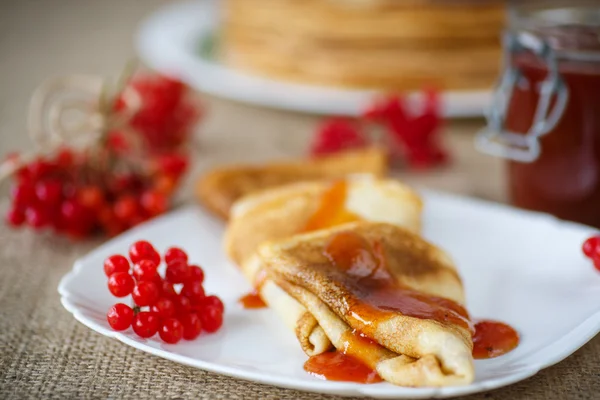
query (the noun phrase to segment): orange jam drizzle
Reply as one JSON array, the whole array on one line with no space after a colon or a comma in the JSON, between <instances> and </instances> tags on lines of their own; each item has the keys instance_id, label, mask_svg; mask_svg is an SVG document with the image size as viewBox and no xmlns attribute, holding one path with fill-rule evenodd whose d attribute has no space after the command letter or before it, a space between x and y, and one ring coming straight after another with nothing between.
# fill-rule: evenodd
<instances>
[{"instance_id":1,"label":"orange jam drizzle","mask_svg":"<svg viewBox=\"0 0 600 400\"><path fill-rule=\"evenodd\" d=\"M267 307L266 303L262 299L256 290L255 290L241 297L239 301L245 309L258 309Z\"/></svg>"},{"instance_id":2,"label":"orange jam drizzle","mask_svg":"<svg viewBox=\"0 0 600 400\"><path fill-rule=\"evenodd\" d=\"M475 325L475 333L473 336L473 357L476 359L486 359L498 357L511 351L518 346L520 339L518 334L515 329L508 325L500 322L488 320L480 320Z\"/></svg>"},{"instance_id":3,"label":"orange jam drizzle","mask_svg":"<svg viewBox=\"0 0 600 400\"><path fill-rule=\"evenodd\" d=\"M301 232L308 232L316 230L328 228L345 223L352 222L360 220L360 217L346 209L345 206L348 189L348 183L344 180L334 182L330 188L322 195L319 206L313 215L309 219Z\"/></svg>"},{"instance_id":4,"label":"orange jam drizzle","mask_svg":"<svg viewBox=\"0 0 600 400\"><path fill-rule=\"evenodd\" d=\"M253 291L241 297L239 301L245 309L258 309L268 307L264 301L261 297L259 293L267 278L267 274L265 269L261 268L257 273L255 279L254 287L255 287Z\"/></svg>"},{"instance_id":5,"label":"orange jam drizzle","mask_svg":"<svg viewBox=\"0 0 600 400\"><path fill-rule=\"evenodd\" d=\"M347 194L347 182L343 180L334 182L330 188L324 192L321 198L319 206L315 212L309 219L301 232L307 232L322 229L349 222L358 221L359 217L345 209L345 205ZM267 306L260 296L259 293L260 286L264 283L259 276L261 273L266 276L265 270L261 270L257 275L257 279L254 290L240 298L239 301L245 309L252 309L263 308Z\"/></svg>"},{"instance_id":6,"label":"orange jam drizzle","mask_svg":"<svg viewBox=\"0 0 600 400\"><path fill-rule=\"evenodd\" d=\"M319 354L311 357L305 362L304 367L305 371L312 375L322 379L334 381L346 381L360 383L377 383L382 381L378 374L373 370L356 358L339 351L332 351Z\"/></svg>"},{"instance_id":7,"label":"orange jam drizzle","mask_svg":"<svg viewBox=\"0 0 600 400\"><path fill-rule=\"evenodd\" d=\"M357 322L363 332L369 334L370 330L375 328L376 323L390 316L390 313L398 312L407 316L423 319L431 319L446 324L452 324L460 326L466 329L470 329L470 325L468 313L464 307L451 300L416 291L404 286L393 277L385 261L383 244L376 242L372 245L365 239L354 232L346 231L338 234L333 237L325 248L324 253L334 267L343 274L336 274L337 279L342 279L344 286L354 294L360 301L350 302L347 314Z\"/></svg>"}]
</instances>

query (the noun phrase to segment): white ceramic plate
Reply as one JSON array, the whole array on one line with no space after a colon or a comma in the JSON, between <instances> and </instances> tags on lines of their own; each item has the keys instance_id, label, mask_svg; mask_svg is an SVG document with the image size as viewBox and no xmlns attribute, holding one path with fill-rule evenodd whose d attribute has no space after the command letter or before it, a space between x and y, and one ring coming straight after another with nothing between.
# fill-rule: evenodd
<instances>
[{"instance_id":1,"label":"white ceramic plate","mask_svg":"<svg viewBox=\"0 0 600 400\"><path fill-rule=\"evenodd\" d=\"M197 0L199 1L170 4L159 10L141 24L136 41L137 51L146 64L155 69L176 75L198 90L221 97L264 106L319 114L340 115L358 115L372 101L377 92L365 90L347 90L336 88L305 85L273 80L233 70L221 64L214 58L213 35L219 22L217 4L214 0ZM489 91L466 91L464 92L445 92L442 96L444 114L448 117L471 117L483 115L483 111L489 103L491 96Z\"/></svg>"},{"instance_id":2,"label":"white ceramic plate","mask_svg":"<svg viewBox=\"0 0 600 400\"><path fill-rule=\"evenodd\" d=\"M600 275L582 255L580 248L582 241L594 231L590 228L560 221L546 215L531 213L477 200L427 192L423 194L426 202L424 235L447 250L458 265L466 288L469 312L476 318L491 318L507 322L519 331L522 341L517 349L496 359L476 361L476 381L469 386L440 388L403 388L384 383L366 385L353 383L322 381L305 373L302 367L306 358L292 333L268 310L244 310L236 300L251 289L236 268L227 261L221 248L222 224L197 207L184 208L149 222L110 241L76 262L73 270L62 279L59 288L62 304L81 322L95 331L152 354L195 367L240 378L283 387L331 394L372 396L378 398L420 398L457 396L501 387L524 379L570 355L600 331ZM130 244L139 239L149 239L161 252L173 244L187 249L193 262L199 262L205 269L207 291L222 296L226 309L224 328L216 334L202 336L194 341L167 346L158 339L142 340L130 330L120 333L112 331L106 322L105 313L117 300L109 294L102 266L103 260L113 253L126 253Z\"/></svg>"}]
</instances>

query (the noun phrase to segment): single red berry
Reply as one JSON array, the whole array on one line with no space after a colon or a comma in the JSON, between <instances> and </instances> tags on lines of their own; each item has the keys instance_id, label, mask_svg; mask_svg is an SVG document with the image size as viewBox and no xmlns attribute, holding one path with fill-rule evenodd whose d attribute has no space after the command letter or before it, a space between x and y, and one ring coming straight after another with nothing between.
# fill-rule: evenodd
<instances>
[{"instance_id":1,"label":"single red berry","mask_svg":"<svg viewBox=\"0 0 600 400\"><path fill-rule=\"evenodd\" d=\"M149 306L155 303L158 299L160 294L158 287L155 282L147 281L143 281L137 283L133 289L132 293L132 297L136 305L141 306Z\"/></svg>"},{"instance_id":2,"label":"single red berry","mask_svg":"<svg viewBox=\"0 0 600 400\"><path fill-rule=\"evenodd\" d=\"M36 229L40 229L47 226L51 222L50 216L46 209L40 206L33 206L27 208L25 212L26 222L32 227Z\"/></svg>"},{"instance_id":3,"label":"single red berry","mask_svg":"<svg viewBox=\"0 0 600 400\"><path fill-rule=\"evenodd\" d=\"M189 281L184 284L182 289L181 294L189 299L192 304L201 304L201 303L205 296L205 292L201 281Z\"/></svg>"},{"instance_id":4,"label":"single red berry","mask_svg":"<svg viewBox=\"0 0 600 400\"><path fill-rule=\"evenodd\" d=\"M204 330L210 333L216 332L223 324L223 313L216 307L204 307L203 311L200 315L201 323Z\"/></svg>"},{"instance_id":5,"label":"single red berry","mask_svg":"<svg viewBox=\"0 0 600 400\"><path fill-rule=\"evenodd\" d=\"M160 283L159 287L160 291L162 297L170 298L172 299L178 296L172 284L165 280Z\"/></svg>"},{"instance_id":6,"label":"single red berry","mask_svg":"<svg viewBox=\"0 0 600 400\"><path fill-rule=\"evenodd\" d=\"M12 187L11 191L11 195L12 201L15 206L26 207L30 206L35 202L36 198L35 193L35 188L33 184L27 183L21 183Z\"/></svg>"},{"instance_id":7,"label":"single red berry","mask_svg":"<svg viewBox=\"0 0 600 400\"><path fill-rule=\"evenodd\" d=\"M214 295L210 295L205 297L202 301L202 306L205 307L213 307L218 309L222 314L224 311L224 305L220 298Z\"/></svg>"},{"instance_id":8,"label":"single red berry","mask_svg":"<svg viewBox=\"0 0 600 400\"><path fill-rule=\"evenodd\" d=\"M77 199L82 206L88 209L96 211L102 211L105 201L105 195L103 191L97 186L92 185L81 188L77 192Z\"/></svg>"},{"instance_id":9,"label":"single red berry","mask_svg":"<svg viewBox=\"0 0 600 400\"><path fill-rule=\"evenodd\" d=\"M129 262L124 256L120 255L113 255L105 260L104 265L104 270L105 274L109 277L114 273L119 272L124 272L128 273L130 268Z\"/></svg>"},{"instance_id":10,"label":"single red berry","mask_svg":"<svg viewBox=\"0 0 600 400\"><path fill-rule=\"evenodd\" d=\"M175 311L176 315L182 315L186 314L190 312L192 307L190 299L180 294L174 298L175 307Z\"/></svg>"},{"instance_id":11,"label":"single red berry","mask_svg":"<svg viewBox=\"0 0 600 400\"><path fill-rule=\"evenodd\" d=\"M79 224L90 219L93 216L75 199L68 199L63 201L61 205L61 215L64 220L69 225Z\"/></svg>"},{"instance_id":12,"label":"single red berry","mask_svg":"<svg viewBox=\"0 0 600 400\"><path fill-rule=\"evenodd\" d=\"M169 318L175 316L176 308L175 303L172 299L165 297L160 297L151 307L151 311L155 312L161 319Z\"/></svg>"},{"instance_id":13,"label":"single red berry","mask_svg":"<svg viewBox=\"0 0 600 400\"><path fill-rule=\"evenodd\" d=\"M113 207L114 213L117 218L122 221L129 221L133 219L138 212L138 203L134 196L128 195L124 195L116 200Z\"/></svg>"},{"instance_id":14,"label":"single red berry","mask_svg":"<svg viewBox=\"0 0 600 400\"><path fill-rule=\"evenodd\" d=\"M593 236L589 238L588 238L583 244L582 248L583 252L586 256L590 258L594 257L595 256L593 255L600 254L600 236Z\"/></svg>"},{"instance_id":15,"label":"single red berry","mask_svg":"<svg viewBox=\"0 0 600 400\"><path fill-rule=\"evenodd\" d=\"M127 272L116 272L109 276L108 285L109 290L115 297L123 297L127 296L131 294L134 288L135 284L133 277Z\"/></svg>"},{"instance_id":16,"label":"single red berry","mask_svg":"<svg viewBox=\"0 0 600 400\"><path fill-rule=\"evenodd\" d=\"M135 333L139 336L143 338L149 338L153 336L158 330L160 326L160 320L157 314L153 312L142 311L135 315L132 322L132 327Z\"/></svg>"},{"instance_id":17,"label":"single red berry","mask_svg":"<svg viewBox=\"0 0 600 400\"><path fill-rule=\"evenodd\" d=\"M35 191L38 201L46 205L56 205L60 203L62 196L63 189L61 181L55 180L50 180L46 181L38 182L35 186Z\"/></svg>"},{"instance_id":18,"label":"single red berry","mask_svg":"<svg viewBox=\"0 0 600 400\"><path fill-rule=\"evenodd\" d=\"M163 341L170 344L174 344L180 341L183 336L183 325L178 319L174 318L167 318L163 323L159 331L159 335Z\"/></svg>"},{"instance_id":19,"label":"single red berry","mask_svg":"<svg viewBox=\"0 0 600 400\"><path fill-rule=\"evenodd\" d=\"M110 308L107 314L107 320L112 329L119 331L125 330L131 326L134 315L132 308L122 303L117 303Z\"/></svg>"},{"instance_id":20,"label":"single red berry","mask_svg":"<svg viewBox=\"0 0 600 400\"><path fill-rule=\"evenodd\" d=\"M60 149L59 150L55 158L55 162L58 167L63 169L65 170L72 166L74 159L75 158L73 152L69 149L64 147Z\"/></svg>"},{"instance_id":21,"label":"single red berry","mask_svg":"<svg viewBox=\"0 0 600 400\"><path fill-rule=\"evenodd\" d=\"M20 226L24 223L25 219L25 214L21 209L17 207L10 208L6 215L6 222L11 226L16 227Z\"/></svg>"},{"instance_id":22,"label":"single red berry","mask_svg":"<svg viewBox=\"0 0 600 400\"><path fill-rule=\"evenodd\" d=\"M167 250L164 255L165 262L168 264L176 260L183 260L184 262L188 262L188 257L187 253L183 250L179 248L175 247L172 247Z\"/></svg>"},{"instance_id":23,"label":"single red berry","mask_svg":"<svg viewBox=\"0 0 600 400\"><path fill-rule=\"evenodd\" d=\"M204 278L204 273L200 266L195 265L191 265L190 267L189 265L189 274L186 282L194 281L198 281L203 284Z\"/></svg>"},{"instance_id":24,"label":"single red berry","mask_svg":"<svg viewBox=\"0 0 600 400\"><path fill-rule=\"evenodd\" d=\"M184 283L188 279L190 271L189 267L185 261L181 260L175 260L167 265L165 276L166 280L172 283Z\"/></svg>"},{"instance_id":25,"label":"single red berry","mask_svg":"<svg viewBox=\"0 0 600 400\"><path fill-rule=\"evenodd\" d=\"M160 279L157 269L158 265L154 261L147 259L140 261L134 265L133 270L133 274L135 278L138 282L147 281L158 282Z\"/></svg>"},{"instance_id":26,"label":"single red berry","mask_svg":"<svg viewBox=\"0 0 600 400\"><path fill-rule=\"evenodd\" d=\"M183 327L183 338L187 340L194 340L200 335L202 328L200 317L195 313L190 313L179 317Z\"/></svg>"},{"instance_id":27,"label":"single red berry","mask_svg":"<svg viewBox=\"0 0 600 400\"><path fill-rule=\"evenodd\" d=\"M130 258L133 263L139 263L141 260L146 259L153 261L156 265L160 265L160 256L153 246L147 241L142 240L136 242L131 246L129 250L129 254Z\"/></svg>"},{"instance_id":28,"label":"single red berry","mask_svg":"<svg viewBox=\"0 0 600 400\"><path fill-rule=\"evenodd\" d=\"M144 210L151 216L156 216L161 214L165 212L168 208L168 200L166 196L158 191L154 190L150 190L143 192L140 198L140 202Z\"/></svg>"}]
</instances>

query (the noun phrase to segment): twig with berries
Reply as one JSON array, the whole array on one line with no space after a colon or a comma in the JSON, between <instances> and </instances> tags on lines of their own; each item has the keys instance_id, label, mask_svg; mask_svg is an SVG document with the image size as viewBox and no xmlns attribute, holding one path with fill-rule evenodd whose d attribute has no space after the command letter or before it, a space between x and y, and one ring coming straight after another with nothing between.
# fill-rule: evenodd
<instances>
[{"instance_id":1,"label":"twig with berries","mask_svg":"<svg viewBox=\"0 0 600 400\"><path fill-rule=\"evenodd\" d=\"M14 182L11 192L12 206L6 217L7 223L15 227L26 224L36 229L52 228L58 233L79 238L98 232L115 235L139 223L166 211L174 191L188 167L189 162L185 147L201 114L199 104L189 95L188 90L181 82L163 76L143 75L130 79L126 73L115 90L109 91L99 78L75 76L43 84L33 97L29 121L30 132L39 149L30 153L9 156L0 166L0 175L11 176ZM84 117L71 126L66 123L64 115L77 110Z\"/></svg>"},{"instance_id":2,"label":"twig with berries","mask_svg":"<svg viewBox=\"0 0 600 400\"><path fill-rule=\"evenodd\" d=\"M448 161L448 154L441 144L440 135L442 119L440 115L440 102L438 94L432 90L424 94L423 106L419 112L409 112L405 99L399 96L391 96L377 100L363 112L360 118L356 120L336 117L324 121L314 136L310 151L313 156L317 156L334 153L348 149L365 147L369 145L379 145L387 148L392 160L402 160L412 168L425 168L443 164ZM384 133L378 137L374 128L378 128Z\"/></svg>"},{"instance_id":3,"label":"twig with berries","mask_svg":"<svg viewBox=\"0 0 600 400\"><path fill-rule=\"evenodd\" d=\"M122 298L131 295L132 306L122 303L117 303L110 308L107 314L107 322L115 331L123 331L131 327L139 337L150 338L157 333L164 342L172 344L179 342L182 338L188 340L196 339L202 332L213 333L220 329L223 323L224 306L220 298L214 295L206 295L203 285L204 273L200 266L189 264L188 255L182 250L176 247L168 249L163 256L166 267L163 278L159 272L162 257L148 241L137 241L129 248L129 259L122 255L114 255L105 260L104 271L108 278L108 289L114 296Z\"/></svg>"}]
</instances>

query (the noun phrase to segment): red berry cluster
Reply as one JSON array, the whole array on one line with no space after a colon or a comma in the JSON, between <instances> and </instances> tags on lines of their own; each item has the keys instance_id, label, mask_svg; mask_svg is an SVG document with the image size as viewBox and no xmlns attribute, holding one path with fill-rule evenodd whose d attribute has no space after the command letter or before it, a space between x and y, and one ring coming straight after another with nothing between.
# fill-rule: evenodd
<instances>
[{"instance_id":1,"label":"red berry cluster","mask_svg":"<svg viewBox=\"0 0 600 400\"><path fill-rule=\"evenodd\" d=\"M590 258L593 262L595 268L600 272L600 235L594 235L586 240L583 244L582 250L586 257Z\"/></svg>"},{"instance_id":2,"label":"red berry cluster","mask_svg":"<svg viewBox=\"0 0 600 400\"><path fill-rule=\"evenodd\" d=\"M318 155L328 154L351 148L363 147L369 144L368 136L362 128L365 122L375 123L383 127L386 133L386 144L389 148L392 157L406 160L410 166L420 168L441 164L447 161L447 152L442 148L439 138L440 127L442 120L440 116L440 101L436 92L427 92L422 110L418 113L413 113L409 111L404 99L398 96L393 96L377 101L363 112L361 119L355 122L347 119L334 118L326 121L318 130L311 147L311 154Z\"/></svg>"},{"instance_id":3,"label":"red berry cluster","mask_svg":"<svg viewBox=\"0 0 600 400\"><path fill-rule=\"evenodd\" d=\"M148 219L164 212L168 209L170 196L187 167L187 157L175 153L154 157L148 170L143 172L118 173L110 169L96 168L96 159L83 152L77 152L64 148L54 156L40 157L20 168L13 176L14 181L11 191L12 205L6 216L6 220L9 225L16 227L26 224L36 229L53 228L56 232L75 238L82 238L96 232L103 232L112 236Z\"/></svg>"},{"instance_id":4,"label":"red berry cluster","mask_svg":"<svg viewBox=\"0 0 600 400\"><path fill-rule=\"evenodd\" d=\"M133 78L128 87L133 89L141 99L141 107L136 110L129 123L133 130L141 135L149 149L155 151L162 151L177 148L187 141L192 132L195 125L201 115L199 104L193 99L187 87L179 81L165 76L157 75L142 75ZM115 101L115 112L119 113L127 111L127 105L122 95ZM120 141L113 138L113 141Z\"/></svg>"},{"instance_id":5,"label":"red berry cluster","mask_svg":"<svg viewBox=\"0 0 600 400\"><path fill-rule=\"evenodd\" d=\"M129 248L129 260L121 255L113 255L104 262L104 271L108 278L108 288L115 297L125 297L131 295L134 304L134 308L122 303L116 304L110 308L107 314L108 323L114 330L121 331L131 327L136 334L143 338L149 338L157 333L164 342L174 344L182 339L193 340L203 331L210 333L216 332L222 325L224 308L222 301L215 295L206 295L203 287L204 273L200 266L188 264L188 256L183 250L174 247L166 251L164 255L166 270L164 278L160 276L158 270L161 260L160 255L148 241L138 241ZM182 285L179 294L173 285Z\"/></svg>"}]
</instances>

